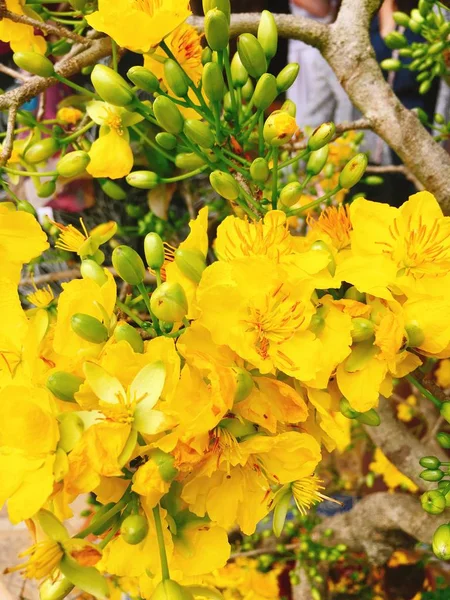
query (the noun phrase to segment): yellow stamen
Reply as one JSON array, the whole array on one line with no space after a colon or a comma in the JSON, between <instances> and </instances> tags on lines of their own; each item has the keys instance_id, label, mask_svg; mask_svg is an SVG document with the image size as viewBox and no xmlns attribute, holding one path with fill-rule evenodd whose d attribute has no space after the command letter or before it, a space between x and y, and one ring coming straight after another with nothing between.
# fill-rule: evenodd
<instances>
[{"instance_id":1,"label":"yellow stamen","mask_svg":"<svg viewBox=\"0 0 450 600\"><path fill-rule=\"evenodd\" d=\"M336 248L340 250L349 246L351 242L350 235L352 228L350 217L349 205L341 205L337 207L331 206L323 211L316 221L310 214L307 218L308 226L312 229L316 228L325 233L332 239Z\"/></svg>"},{"instance_id":2,"label":"yellow stamen","mask_svg":"<svg viewBox=\"0 0 450 600\"><path fill-rule=\"evenodd\" d=\"M138 9L146 13L151 17L153 17L155 13L162 7L163 0L135 0Z\"/></svg>"},{"instance_id":3,"label":"yellow stamen","mask_svg":"<svg viewBox=\"0 0 450 600\"><path fill-rule=\"evenodd\" d=\"M301 514L305 516L307 512L312 506L325 500L331 501L336 504L343 505L340 502L321 493L324 488L320 479L315 474L296 481L292 484L292 491L295 502Z\"/></svg>"},{"instance_id":4,"label":"yellow stamen","mask_svg":"<svg viewBox=\"0 0 450 600\"><path fill-rule=\"evenodd\" d=\"M64 250L72 252L77 252L88 238L88 234L83 221L80 217L80 221L84 234L79 231L72 225L65 225L52 221L52 224L56 226L61 232L55 244L55 247Z\"/></svg>"},{"instance_id":5,"label":"yellow stamen","mask_svg":"<svg viewBox=\"0 0 450 600\"><path fill-rule=\"evenodd\" d=\"M33 276L32 278L32 282L35 292L31 293L26 297L29 302L38 308L44 308L48 306L54 299L54 295L52 290L49 285L45 286L42 288L38 289L36 285Z\"/></svg>"},{"instance_id":6,"label":"yellow stamen","mask_svg":"<svg viewBox=\"0 0 450 600\"><path fill-rule=\"evenodd\" d=\"M52 540L46 540L33 545L25 551L18 555L21 557L29 556L28 560L24 563L5 569L4 574L19 571L27 578L32 579L40 579L49 576L52 572L59 564L63 556L63 551L60 545L56 542Z\"/></svg>"}]
</instances>

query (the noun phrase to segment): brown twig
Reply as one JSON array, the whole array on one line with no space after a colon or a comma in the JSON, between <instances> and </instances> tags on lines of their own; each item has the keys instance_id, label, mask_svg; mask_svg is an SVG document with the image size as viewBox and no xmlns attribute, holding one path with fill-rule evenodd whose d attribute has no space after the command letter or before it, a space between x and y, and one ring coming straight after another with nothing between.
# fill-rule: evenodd
<instances>
[{"instance_id":1,"label":"brown twig","mask_svg":"<svg viewBox=\"0 0 450 600\"><path fill-rule=\"evenodd\" d=\"M89 45L92 41L58 24L46 21L40 21L27 16L28 15L20 15L8 10L2 10L0 7L0 16L17 23L22 23L33 27L39 29L45 33L49 34L53 34L61 38L69 38L83 45Z\"/></svg>"},{"instance_id":2,"label":"brown twig","mask_svg":"<svg viewBox=\"0 0 450 600\"><path fill-rule=\"evenodd\" d=\"M10 157L12 152L14 140L14 134L15 124L17 113L18 107L14 105L10 107L8 117L6 134L4 142L2 147L2 151L0 157L0 167L5 165Z\"/></svg>"},{"instance_id":3,"label":"brown twig","mask_svg":"<svg viewBox=\"0 0 450 600\"><path fill-rule=\"evenodd\" d=\"M32 278L25 278L20 281L20 286L33 286L34 283L37 287L41 285L79 278L81 275L79 268L70 269L49 273ZM146 283L151 283L155 282L155 278L152 274L147 272L144 281ZM116 278L118 275L114 268L110 267L106 267Z\"/></svg>"},{"instance_id":4,"label":"brown twig","mask_svg":"<svg viewBox=\"0 0 450 600\"><path fill-rule=\"evenodd\" d=\"M371 124L370 119L362 118L357 120L349 122L344 122L336 125L336 132L332 140L333 141L339 137L344 133L348 131L363 130L371 129ZM307 138L297 142L293 142L290 147L294 150L302 150L306 148L308 143Z\"/></svg>"},{"instance_id":5,"label":"brown twig","mask_svg":"<svg viewBox=\"0 0 450 600\"><path fill-rule=\"evenodd\" d=\"M229 560L234 560L238 558L245 557L254 557L259 556L263 554L269 554L271 555L283 553L286 551L294 550L298 548L301 542L297 542L295 543L283 545L283 550L282 552L275 546L257 548L249 551L238 552L231 554Z\"/></svg>"},{"instance_id":6,"label":"brown twig","mask_svg":"<svg viewBox=\"0 0 450 600\"><path fill-rule=\"evenodd\" d=\"M15 70L5 65L1 64L0 65L0 72L1 72L7 75L16 80L20 80L24 82L25 82L30 79L30 75L25 74Z\"/></svg>"}]
</instances>

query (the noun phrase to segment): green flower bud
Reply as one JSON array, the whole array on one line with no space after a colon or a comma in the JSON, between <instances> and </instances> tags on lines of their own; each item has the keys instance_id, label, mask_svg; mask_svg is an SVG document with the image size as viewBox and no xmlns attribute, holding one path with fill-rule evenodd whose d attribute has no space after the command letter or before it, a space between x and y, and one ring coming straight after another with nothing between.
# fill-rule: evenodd
<instances>
[{"instance_id":1,"label":"green flower bud","mask_svg":"<svg viewBox=\"0 0 450 600\"><path fill-rule=\"evenodd\" d=\"M276 79L272 74L264 73L259 79L256 85L253 97L255 107L262 111L266 110L273 102L276 98L278 94Z\"/></svg>"},{"instance_id":2,"label":"green flower bud","mask_svg":"<svg viewBox=\"0 0 450 600\"><path fill-rule=\"evenodd\" d=\"M210 148L214 145L215 141L215 137L210 127L207 123L198 120L192 119L187 119L184 124L184 132L188 139L199 146L203 148Z\"/></svg>"},{"instance_id":3,"label":"green flower bud","mask_svg":"<svg viewBox=\"0 0 450 600\"><path fill-rule=\"evenodd\" d=\"M236 378L236 390L234 399L234 403L236 404L245 400L251 393L254 387L253 379L248 371L242 368L236 367L232 368Z\"/></svg>"},{"instance_id":4,"label":"green flower bud","mask_svg":"<svg viewBox=\"0 0 450 600\"><path fill-rule=\"evenodd\" d=\"M179 169L191 171L205 165L205 161L203 158L192 152L187 153L179 153L175 158L175 164Z\"/></svg>"},{"instance_id":5,"label":"green flower bud","mask_svg":"<svg viewBox=\"0 0 450 600\"><path fill-rule=\"evenodd\" d=\"M417 8L413 8L415 9L412 9L410 15L413 20L421 24L423 24L425 21L424 17L420 14L420 12Z\"/></svg>"},{"instance_id":6,"label":"green flower bud","mask_svg":"<svg viewBox=\"0 0 450 600\"><path fill-rule=\"evenodd\" d=\"M392 31L384 38L385 44L391 49L398 49L406 47L408 44L406 37L402 34L396 31Z\"/></svg>"},{"instance_id":7,"label":"green flower bud","mask_svg":"<svg viewBox=\"0 0 450 600\"><path fill-rule=\"evenodd\" d=\"M37 214L35 209L33 205L29 202L26 200L20 200L16 205L16 209L19 211L26 212L32 215L36 218L37 218ZM3 201L2 206L6 205Z\"/></svg>"},{"instance_id":8,"label":"green flower bud","mask_svg":"<svg viewBox=\"0 0 450 600\"><path fill-rule=\"evenodd\" d=\"M177 144L177 138L172 134L165 132L159 132L155 137L156 142L163 148L167 150L172 150L176 148Z\"/></svg>"},{"instance_id":9,"label":"green flower bud","mask_svg":"<svg viewBox=\"0 0 450 600\"><path fill-rule=\"evenodd\" d=\"M83 313L76 313L71 318L71 326L73 331L80 337L86 341L96 344L100 344L106 342L109 336L108 331L104 324L94 317Z\"/></svg>"},{"instance_id":10,"label":"green flower bud","mask_svg":"<svg viewBox=\"0 0 450 600\"><path fill-rule=\"evenodd\" d=\"M440 468L441 462L437 457L433 456L425 456L427 457L423 457L419 460L419 464L426 469L436 469Z\"/></svg>"},{"instance_id":11,"label":"green flower bud","mask_svg":"<svg viewBox=\"0 0 450 600\"><path fill-rule=\"evenodd\" d=\"M123 107L130 105L134 101L135 97L129 85L124 78L120 76L117 72L105 65L100 64L96 64L91 74L91 81L96 91L103 100L113 105Z\"/></svg>"},{"instance_id":12,"label":"green flower bud","mask_svg":"<svg viewBox=\"0 0 450 600\"><path fill-rule=\"evenodd\" d=\"M316 314L312 315L309 327L309 330L313 332L316 336L319 336L322 332L325 326L325 320L320 314L316 313Z\"/></svg>"},{"instance_id":13,"label":"green flower bud","mask_svg":"<svg viewBox=\"0 0 450 600\"><path fill-rule=\"evenodd\" d=\"M41 184L37 189L37 193L38 197L43 198L47 198L54 194L54 193L56 189L56 185L54 181L52 179Z\"/></svg>"},{"instance_id":14,"label":"green flower bud","mask_svg":"<svg viewBox=\"0 0 450 600\"><path fill-rule=\"evenodd\" d=\"M276 110L271 113L264 123L263 134L266 143L273 146L279 146L289 141L298 129L298 127L294 117L290 116L287 112Z\"/></svg>"},{"instance_id":15,"label":"green flower bud","mask_svg":"<svg viewBox=\"0 0 450 600\"><path fill-rule=\"evenodd\" d=\"M288 63L280 72L276 78L278 93L282 93L288 90L292 86L296 79L298 75L300 67L298 63Z\"/></svg>"},{"instance_id":16,"label":"green flower bud","mask_svg":"<svg viewBox=\"0 0 450 600\"><path fill-rule=\"evenodd\" d=\"M56 166L56 170L61 177L68 178L74 177L85 172L86 167L90 161L89 153L82 151L74 151L67 154L59 160Z\"/></svg>"},{"instance_id":17,"label":"green flower bud","mask_svg":"<svg viewBox=\"0 0 450 600\"><path fill-rule=\"evenodd\" d=\"M407 14L403 12L397 11L393 13L393 18L396 24L404 27L408 27L410 18L408 14Z\"/></svg>"},{"instance_id":18,"label":"green flower bud","mask_svg":"<svg viewBox=\"0 0 450 600\"><path fill-rule=\"evenodd\" d=\"M81 274L84 279L91 279L96 282L101 287L108 279L104 269L95 261L91 259L84 259L81 264L80 269Z\"/></svg>"},{"instance_id":19,"label":"green flower bud","mask_svg":"<svg viewBox=\"0 0 450 600\"><path fill-rule=\"evenodd\" d=\"M119 342L123 340L129 343L129 344L136 353L143 353L144 349L144 343L141 337L136 329L127 323L121 323L116 326L114 331L114 335L115 339Z\"/></svg>"},{"instance_id":20,"label":"green flower bud","mask_svg":"<svg viewBox=\"0 0 450 600\"><path fill-rule=\"evenodd\" d=\"M398 51L398 54L400 57L407 58L411 57L413 54L413 50L412 52L411 48L407 47L408 48L403 48Z\"/></svg>"},{"instance_id":21,"label":"green flower bud","mask_svg":"<svg viewBox=\"0 0 450 600\"><path fill-rule=\"evenodd\" d=\"M180 66L176 61L171 59L167 59L164 64L164 72L167 83L169 87L176 96L181 97L185 97L188 93L189 87L187 79L185 74L183 70Z\"/></svg>"},{"instance_id":22,"label":"green flower bud","mask_svg":"<svg viewBox=\"0 0 450 600\"><path fill-rule=\"evenodd\" d=\"M231 9L230 0L203 0L203 12L205 16L210 10L217 9L223 12L227 16L228 22L230 21Z\"/></svg>"},{"instance_id":23,"label":"green flower bud","mask_svg":"<svg viewBox=\"0 0 450 600\"><path fill-rule=\"evenodd\" d=\"M220 421L219 426L225 429L231 433L236 439L245 437L249 435L253 435L256 431L254 423L251 422L245 419L241 420L237 418L225 418Z\"/></svg>"},{"instance_id":24,"label":"green flower bud","mask_svg":"<svg viewBox=\"0 0 450 600\"><path fill-rule=\"evenodd\" d=\"M318 150L329 143L333 138L336 132L335 124L332 122L328 122L321 125L313 132L308 141L308 149L312 151Z\"/></svg>"},{"instance_id":25,"label":"green flower bud","mask_svg":"<svg viewBox=\"0 0 450 600\"><path fill-rule=\"evenodd\" d=\"M151 450L149 454L149 458L155 462L158 467L159 472L162 479L166 482L170 482L177 476L178 470L174 466L174 458L172 455L165 452L156 448Z\"/></svg>"},{"instance_id":26,"label":"green flower bud","mask_svg":"<svg viewBox=\"0 0 450 600\"><path fill-rule=\"evenodd\" d=\"M287 99L283 104L281 107L281 111L284 112L288 113L291 117L295 118L296 116L296 104L291 100Z\"/></svg>"},{"instance_id":27,"label":"green flower bud","mask_svg":"<svg viewBox=\"0 0 450 600\"><path fill-rule=\"evenodd\" d=\"M373 322L367 319L363 318L352 318L352 328L351 332L352 338L354 342L360 342L372 339L374 336L375 328Z\"/></svg>"},{"instance_id":28,"label":"green flower bud","mask_svg":"<svg viewBox=\"0 0 450 600\"><path fill-rule=\"evenodd\" d=\"M450 423L450 401L448 402L443 402L440 409L440 413L443 418L449 423Z\"/></svg>"},{"instance_id":29,"label":"green flower bud","mask_svg":"<svg viewBox=\"0 0 450 600\"><path fill-rule=\"evenodd\" d=\"M267 71L267 61L264 50L255 36L249 33L244 33L238 37L238 41L237 44L239 56L243 65L251 77L257 79Z\"/></svg>"},{"instance_id":30,"label":"green flower bud","mask_svg":"<svg viewBox=\"0 0 450 600\"><path fill-rule=\"evenodd\" d=\"M432 79L428 79L427 81L422 82L422 83L419 87L419 93L423 95L424 94L428 93L429 89L430 90L432 83Z\"/></svg>"},{"instance_id":31,"label":"green flower bud","mask_svg":"<svg viewBox=\"0 0 450 600\"><path fill-rule=\"evenodd\" d=\"M250 175L255 182L265 183L269 177L270 173L267 161L261 157L257 157L252 163L250 167Z\"/></svg>"},{"instance_id":32,"label":"green flower bud","mask_svg":"<svg viewBox=\"0 0 450 600\"><path fill-rule=\"evenodd\" d=\"M420 14L424 19L428 15L433 6L433 3L428 0L419 0L418 9L420 13Z\"/></svg>"},{"instance_id":33,"label":"green flower bud","mask_svg":"<svg viewBox=\"0 0 450 600\"><path fill-rule=\"evenodd\" d=\"M150 298L150 304L153 314L160 320L168 322L181 322L188 312L188 304L186 296L182 286L178 283L174 283L164 282L153 292Z\"/></svg>"},{"instance_id":34,"label":"green flower bud","mask_svg":"<svg viewBox=\"0 0 450 600\"><path fill-rule=\"evenodd\" d=\"M101 178L98 180L103 191L107 196L114 200L123 200L127 198L127 193L115 182L109 179Z\"/></svg>"},{"instance_id":35,"label":"green flower bud","mask_svg":"<svg viewBox=\"0 0 450 600\"><path fill-rule=\"evenodd\" d=\"M75 586L65 577L60 575L56 580L52 577L43 581L39 587L39 594L40 600L64 600L68 596Z\"/></svg>"},{"instance_id":36,"label":"green flower bud","mask_svg":"<svg viewBox=\"0 0 450 600\"><path fill-rule=\"evenodd\" d=\"M74 396L78 391L83 381L81 378L71 373L60 371L51 374L46 381L46 386L52 393L56 397L61 400L68 402L76 402Z\"/></svg>"},{"instance_id":37,"label":"green flower bud","mask_svg":"<svg viewBox=\"0 0 450 600\"><path fill-rule=\"evenodd\" d=\"M450 526L447 524L443 524L437 528L433 536L432 545L433 551L437 558L441 560L450 560Z\"/></svg>"},{"instance_id":38,"label":"green flower bud","mask_svg":"<svg viewBox=\"0 0 450 600\"><path fill-rule=\"evenodd\" d=\"M273 519L272 526L275 537L280 537L283 531L286 519L287 513L291 506L291 501L292 497L291 492L289 487L287 487L284 492L277 499L273 513Z\"/></svg>"},{"instance_id":39,"label":"green flower bud","mask_svg":"<svg viewBox=\"0 0 450 600\"><path fill-rule=\"evenodd\" d=\"M380 425L381 421L380 417L375 409L369 409L371 410L361 413L357 413L356 420L364 425L376 427Z\"/></svg>"},{"instance_id":40,"label":"green flower bud","mask_svg":"<svg viewBox=\"0 0 450 600\"><path fill-rule=\"evenodd\" d=\"M439 469L425 469L425 470L421 472L419 476L424 480L430 482L435 482L439 481L444 477L444 473Z\"/></svg>"},{"instance_id":41,"label":"green flower bud","mask_svg":"<svg viewBox=\"0 0 450 600\"><path fill-rule=\"evenodd\" d=\"M119 276L126 282L131 285L138 285L144 281L146 270L142 260L135 250L128 246L124 245L120 245L112 252L112 263Z\"/></svg>"},{"instance_id":42,"label":"green flower bud","mask_svg":"<svg viewBox=\"0 0 450 600\"><path fill-rule=\"evenodd\" d=\"M443 432L438 432L436 436L436 438L439 444L445 449L450 449L450 434Z\"/></svg>"},{"instance_id":43,"label":"green flower bud","mask_svg":"<svg viewBox=\"0 0 450 600\"><path fill-rule=\"evenodd\" d=\"M225 112L227 113L231 113L232 111L232 105L231 94L230 92L226 92L223 99L223 107Z\"/></svg>"},{"instance_id":44,"label":"green flower bud","mask_svg":"<svg viewBox=\"0 0 450 600\"><path fill-rule=\"evenodd\" d=\"M167 579L160 582L156 587L150 599L151 600L194 600L194 596L184 587L172 580L167 580Z\"/></svg>"},{"instance_id":45,"label":"green flower bud","mask_svg":"<svg viewBox=\"0 0 450 600\"><path fill-rule=\"evenodd\" d=\"M35 52L17 52L13 54L13 61L18 67L28 72L41 77L52 77L55 73L53 64L49 59L42 55Z\"/></svg>"},{"instance_id":46,"label":"green flower bud","mask_svg":"<svg viewBox=\"0 0 450 600\"><path fill-rule=\"evenodd\" d=\"M382 61L381 60L380 67L384 70L394 71L398 71L402 68L402 64L400 60L391 58L389 58Z\"/></svg>"},{"instance_id":47,"label":"green flower bud","mask_svg":"<svg viewBox=\"0 0 450 600\"><path fill-rule=\"evenodd\" d=\"M349 189L358 183L362 177L367 167L368 161L367 154L359 153L352 158L344 167L339 177L339 185L345 189Z\"/></svg>"},{"instance_id":48,"label":"green flower bud","mask_svg":"<svg viewBox=\"0 0 450 600\"><path fill-rule=\"evenodd\" d=\"M202 88L210 102L221 102L225 93L225 84L222 72L218 64L214 62L207 63L203 69L202 78Z\"/></svg>"},{"instance_id":49,"label":"green flower bud","mask_svg":"<svg viewBox=\"0 0 450 600\"><path fill-rule=\"evenodd\" d=\"M319 149L310 153L306 166L306 172L311 175L318 175L322 170L325 166L328 159L329 151L329 145L327 144Z\"/></svg>"},{"instance_id":50,"label":"green flower bud","mask_svg":"<svg viewBox=\"0 0 450 600\"><path fill-rule=\"evenodd\" d=\"M279 196L279 200L280 204L286 207L290 207L297 203L300 199L303 193L303 189L301 185L297 182L292 182L283 187L281 191Z\"/></svg>"},{"instance_id":51,"label":"green flower bud","mask_svg":"<svg viewBox=\"0 0 450 600\"><path fill-rule=\"evenodd\" d=\"M208 63L212 61L212 52L210 48L209 47L205 47L202 51L201 58L202 65L204 65L204 66Z\"/></svg>"},{"instance_id":52,"label":"green flower bud","mask_svg":"<svg viewBox=\"0 0 450 600\"><path fill-rule=\"evenodd\" d=\"M375 186L383 184L384 180L383 177L379 176L372 175L364 178L363 183L367 184L365 185Z\"/></svg>"},{"instance_id":53,"label":"green flower bud","mask_svg":"<svg viewBox=\"0 0 450 600\"><path fill-rule=\"evenodd\" d=\"M278 32L275 20L271 12L267 10L263 10L261 14L260 22L258 27L257 38L263 49L268 62L276 55L278 44Z\"/></svg>"},{"instance_id":54,"label":"green flower bud","mask_svg":"<svg viewBox=\"0 0 450 600\"><path fill-rule=\"evenodd\" d=\"M205 37L210 48L215 51L223 50L228 47L229 37L229 28L228 19L224 12L216 8L210 10L206 13L204 23Z\"/></svg>"},{"instance_id":55,"label":"green flower bud","mask_svg":"<svg viewBox=\"0 0 450 600\"><path fill-rule=\"evenodd\" d=\"M205 257L201 251L194 249L186 249L178 248L175 252L175 262L182 273L191 280L198 284L200 282L203 272L206 267Z\"/></svg>"},{"instance_id":56,"label":"green flower bud","mask_svg":"<svg viewBox=\"0 0 450 600\"><path fill-rule=\"evenodd\" d=\"M164 247L163 242L161 238L158 234L154 232L149 232L146 236L144 240L144 251L146 260L148 265L151 269L158 270L163 266L165 259Z\"/></svg>"},{"instance_id":57,"label":"green flower bud","mask_svg":"<svg viewBox=\"0 0 450 600\"><path fill-rule=\"evenodd\" d=\"M140 66L135 66L128 69L127 76L129 80L136 86L140 89L150 94L152 94L157 91L158 91L160 87L160 83L158 79L151 71L144 67Z\"/></svg>"},{"instance_id":58,"label":"green flower bud","mask_svg":"<svg viewBox=\"0 0 450 600\"><path fill-rule=\"evenodd\" d=\"M237 87L243 87L248 80L249 76L247 71L241 62L239 54L236 52L233 57L231 64L231 73L233 84Z\"/></svg>"},{"instance_id":59,"label":"green flower bud","mask_svg":"<svg viewBox=\"0 0 450 600\"><path fill-rule=\"evenodd\" d=\"M39 163L45 161L54 155L59 149L59 144L57 140L51 137L49 137L33 144L26 150L25 154L25 158L26 162L33 164Z\"/></svg>"},{"instance_id":60,"label":"green flower bud","mask_svg":"<svg viewBox=\"0 0 450 600\"><path fill-rule=\"evenodd\" d=\"M247 101L248 101L252 98L254 91L254 85L252 81L249 76L249 78L244 86L242 86L241 95L242 93L242 98Z\"/></svg>"},{"instance_id":61,"label":"green flower bud","mask_svg":"<svg viewBox=\"0 0 450 600\"><path fill-rule=\"evenodd\" d=\"M149 528L147 519L143 516L138 514L130 515L124 519L121 525L120 532L122 537L127 544L134 545L138 544L144 540L148 533Z\"/></svg>"},{"instance_id":62,"label":"green flower bud","mask_svg":"<svg viewBox=\"0 0 450 600\"><path fill-rule=\"evenodd\" d=\"M240 190L239 185L235 179L229 174L222 171L216 170L210 174L209 178L211 185L216 192L220 195L226 199L231 201L236 200L239 196Z\"/></svg>"},{"instance_id":63,"label":"green flower bud","mask_svg":"<svg viewBox=\"0 0 450 600\"><path fill-rule=\"evenodd\" d=\"M349 402L348 401L345 397L341 397L340 403L339 407L340 411L346 418L350 419L354 419L360 414L351 407Z\"/></svg>"},{"instance_id":64,"label":"green flower bud","mask_svg":"<svg viewBox=\"0 0 450 600\"><path fill-rule=\"evenodd\" d=\"M59 432L60 436L58 444L58 448L62 449L64 452L69 453L81 439L85 429L83 421L79 415L74 412L67 412L59 415L58 419L59 421Z\"/></svg>"},{"instance_id":65,"label":"green flower bud","mask_svg":"<svg viewBox=\"0 0 450 600\"><path fill-rule=\"evenodd\" d=\"M411 321L405 325L405 329L407 338L407 345L410 347L418 347L422 345L425 339L425 335L423 331L420 327L417 321Z\"/></svg>"},{"instance_id":66,"label":"green flower bud","mask_svg":"<svg viewBox=\"0 0 450 600\"><path fill-rule=\"evenodd\" d=\"M159 183L159 177L157 173L150 171L142 170L140 171L134 171L130 173L126 176L126 180L129 185L136 188L145 190L154 189Z\"/></svg>"},{"instance_id":67,"label":"green flower bud","mask_svg":"<svg viewBox=\"0 0 450 600\"><path fill-rule=\"evenodd\" d=\"M158 96L153 103L153 108L155 116L161 128L168 132L176 135L181 133L183 129L184 119L176 105L168 98L164 96Z\"/></svg>"}]
</instances>

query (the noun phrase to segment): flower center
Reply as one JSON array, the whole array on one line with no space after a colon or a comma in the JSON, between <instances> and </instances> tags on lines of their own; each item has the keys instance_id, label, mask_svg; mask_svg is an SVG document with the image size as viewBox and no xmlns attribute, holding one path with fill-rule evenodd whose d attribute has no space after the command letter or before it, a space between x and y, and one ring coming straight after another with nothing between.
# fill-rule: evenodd
<instances>
[{"instance_id":1,"label":"flower center","mask_svg":"<svg viewBox=\"0 0 450 600\"><path fill-rule=\"evenodd\" d=\"M156 12L160 9L163 2L163 0L135 0L138 10L147 13L152 18Z\"/></svg>"},{"instance_id":2,"label":"flower center","mask_svg":"<svg viewBox=\"0 0 450 600\"><path fill-rule=\"evenodd\" d=\"M287 225L279 226L278 224L271 226L261 221L250 223L248 220L236 222L231 235L229 231L226 232L226 243L224 249L224 259L229 260L242 256L257 256L266 255L270 258L279 259L281 255L289 252L290 248L289 238L290 236Z\"/></svg>"},{"instance_id":3,"label":"flower center","mask_svg":"<svg viewBox=\"0 0 450 600\"><path fill-rule=\"evenodd\" d=\"M350 233L352 230L352 226L350 218L349 205L341 206L338 207L329 207L321 213L320 217L316 220L309 215L307 219L309 227L318 229L328 235L333 241L335 246L340 250L349 246L351 242L350 237Z\"/></svg>"},{"instance_id":4,"label":"flower center","mask_svg":"<svg viewBox=\"0 0 450 600\"><path fill-rule=\"evenodd\" d=\"M51 221L60 231L60 234L55 244L56 247L60 249L72 252L77 252L88 238L88 234L82 219L80 220L84 233L81 232L72 225L64 225Z\"/></svg>"},{"instance_id":5,"label":"flower center","mask_svg":"<svg viewBox=\"0 0 450 600\"><path fill-rule=\"evenodd\" d=\"M108 109L108 115L105 120L105 124L110 127L110 128L120 135L124 134L123 133L123 130L121 117L112 111Z\"/></svg>"}]
</instances>

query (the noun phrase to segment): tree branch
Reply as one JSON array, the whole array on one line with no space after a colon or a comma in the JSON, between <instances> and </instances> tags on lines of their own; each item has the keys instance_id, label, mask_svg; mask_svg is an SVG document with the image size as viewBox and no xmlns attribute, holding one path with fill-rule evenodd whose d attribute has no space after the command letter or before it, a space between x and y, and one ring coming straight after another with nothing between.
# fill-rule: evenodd
<instances>
[{"instance_id":1,"label":"tree branch","mask_svg":"<svg viewBox=\"0 0 450 600\"><path fill-rule=\"evenodd\" d=\"M12 152L14 139L14 134L15 124L17 113L18 107L14 105L10 107L8 117L6 134L4 142L2 146L2 150L0 156L0 167L5 165L10 157Z\"/></svg>"},{"instance_id":2,"label":"tree branch","mask_svg":"<svg viewBox=\"0 0 450 600\"><path fill-rule=\"evenodd\" d=\"M334 136L331 141L333 141L339 137L344 133L348 131L362 130L366 130L371 129L371 125L370 120L363 118L357 120L349 122L345 122L336 125L336 132ZM306 148L308 144L308 139L297 142L294 141L291 145L291 148L297 150L302 150Z\"/></svg>"},{"instance_id":3,"label":"tree branch","mask_svg":"<svg viewBox=\"0 0 450 600\"><path fill-rule=\"evenodd\" d=\"M381 565L388 560L391 554L399 545L407 540L406 536L424 543L430 543L435 529L440 525L448 521L448 516L444 514L438 516L430 515L423 510L416 496L405 494L394 494L387 492L379 492L367 496L355 505L350 511L327 518L314 529L313 539L320 540L328 545L343 543L355 551L365 551L372 564ZM333 535L324 542L321 535L328 528L333 529Z\"/></svg>"},{"instance_id":4,"label":"tree branch","mask_svg":"<svg viewBox=\"0 0 450 600\"><path fill-rule=\"evenodd\" d=\"M16 80L20 80L25 82L29 80L31 76L29 74L25 74L8 67L6 65L0 64L0 72L1 72L7 75Z\"/></svg>"},{"instance_id":5,"label":"tree branch","mask_svg":"<svg viewBox=\"0 0 450 600\"><path fill-rule=\"evenodd\" d=\"M90 39L75 33L68 29L55 23L34 19L26 15L20 15L8 10L2 10L0 6L0 19L5 18L17 23L22 23L33 27L39 29L45 33L49 34L53 34L61 38L69 38L83 45L88 45L92 43Z\"/></svg>"}]
</instances>

